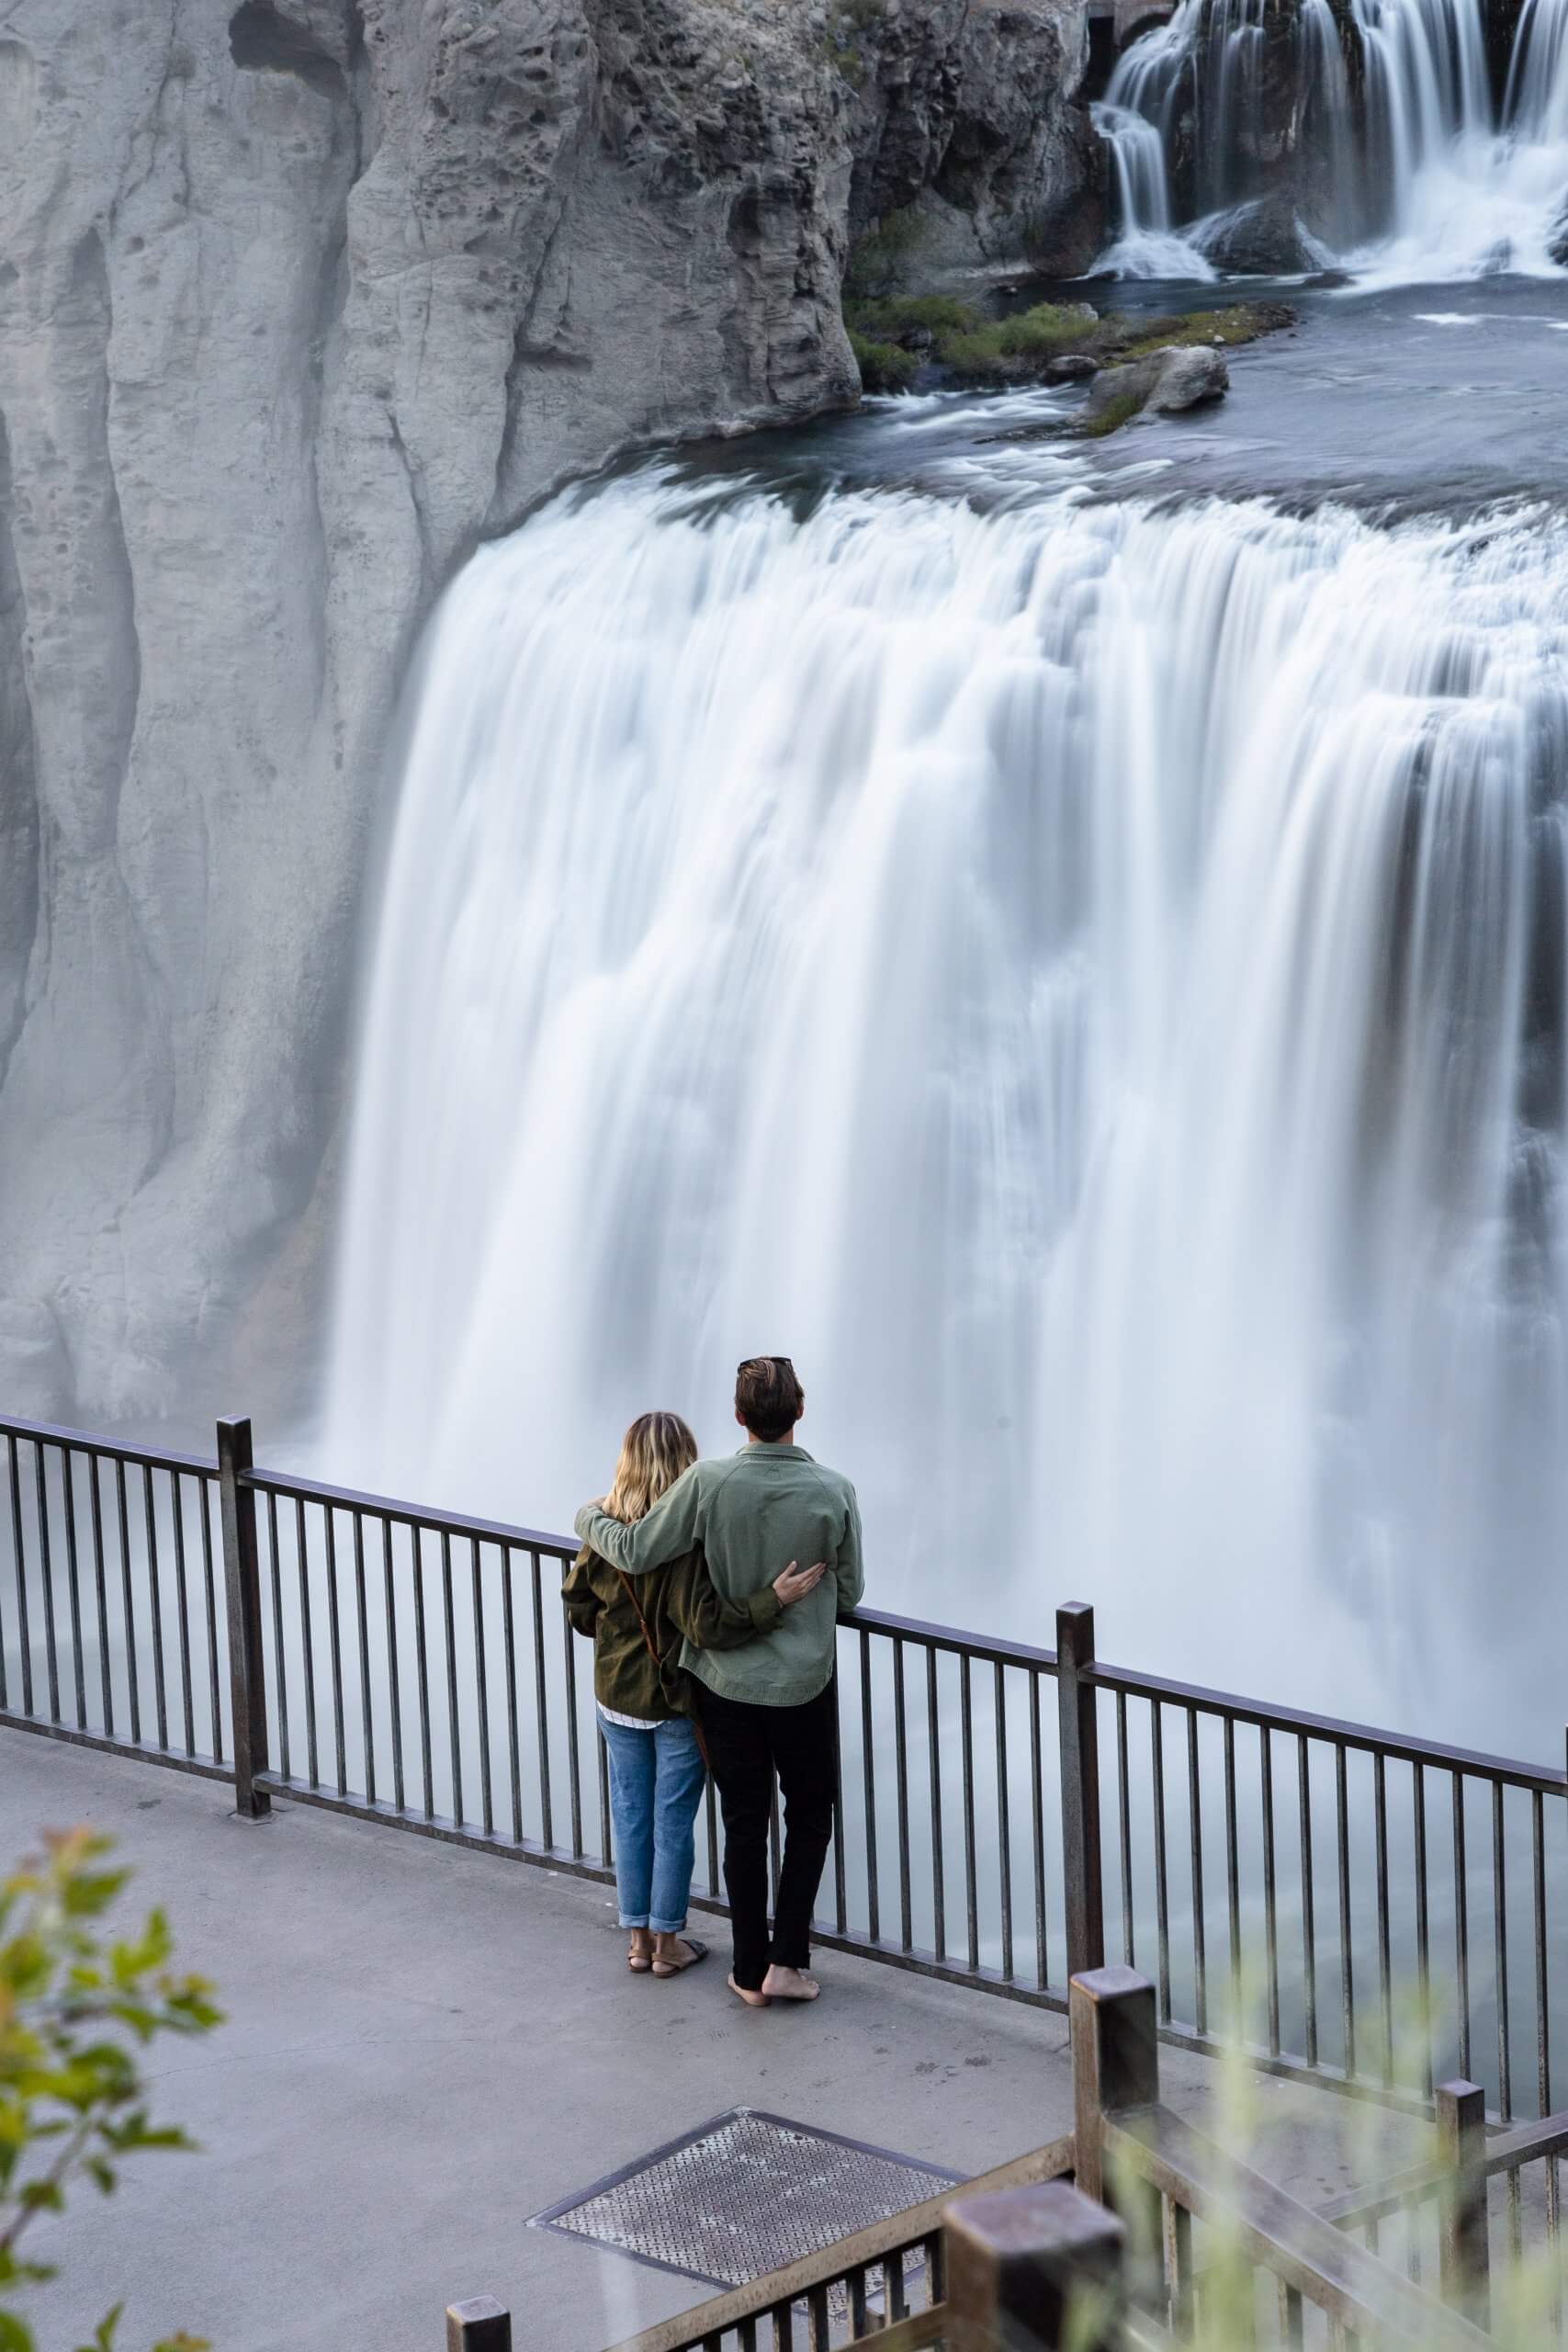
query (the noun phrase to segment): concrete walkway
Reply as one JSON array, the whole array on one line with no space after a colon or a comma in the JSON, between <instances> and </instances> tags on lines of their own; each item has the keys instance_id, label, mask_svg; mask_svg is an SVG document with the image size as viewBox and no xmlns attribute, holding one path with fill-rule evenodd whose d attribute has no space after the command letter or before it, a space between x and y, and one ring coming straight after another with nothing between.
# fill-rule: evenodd
<instances>
[{"instance_id":1,"label":"concrete walkway","mask_svg":"<svg viewBox=\"0 0 1568 2352\"><path fill-rule=\"evenodd\" d=\"M591 2352L705 2297L708 2287L526 2225L526 2218L728 2108L751 2105L969 2174L1041 2143L1071 2125L1065 2018L829 1953L820 1959L825 1997L813 2009L746 2012L725 1993L723 1922L694 1922L716 1948L705 1967L669 1984L630 1976L606 1889L296 1806L259 1828L236 1821L218 1784L0 1731L0 1865L26 1851L40 1828L86 1821L116 1837L138 1873L126 1907L166 1906L182 1962L217 1980L229 2022L203 2044L156 2051L154 2120L183 2122L203 2143L200 2155L146 2155L107 2206L89 2191L35 2241L63 2275L28 2308L46 2352L84 2340L109 2303L125 2299L124 2352L180 2326L236 2352L437 2352L449 2300L491 2291L513 2310L518 2352ZM1343 2103L1259 2079L1273 2163L1306 2194L1331 2195L1348 2181ZM1212 2080L1206 2063L1166 2052L1163 2085L1172 2103L1197 2114Z\"/></svg>"}]
</instances>

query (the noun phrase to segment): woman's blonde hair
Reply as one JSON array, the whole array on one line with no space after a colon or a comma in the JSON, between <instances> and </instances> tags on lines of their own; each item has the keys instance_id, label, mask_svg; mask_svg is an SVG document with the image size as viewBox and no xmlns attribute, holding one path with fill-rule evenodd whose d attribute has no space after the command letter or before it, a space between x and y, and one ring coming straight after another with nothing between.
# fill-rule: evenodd
<instances>
[{"instance_id":1,"label":"woman's blonde hair","mask_svg":"<svg viewBox=\"0 0 1568 2352\"><path fill-rule=\"evenodd\" d=\"M624 1439L615 1477L603 1507L607 1515L628 1524L641 1520L670 1487L699 1456L694 1431L678 1414L656 1410L641 1416L632 1423Z\"/></svg>"}]
</instances>

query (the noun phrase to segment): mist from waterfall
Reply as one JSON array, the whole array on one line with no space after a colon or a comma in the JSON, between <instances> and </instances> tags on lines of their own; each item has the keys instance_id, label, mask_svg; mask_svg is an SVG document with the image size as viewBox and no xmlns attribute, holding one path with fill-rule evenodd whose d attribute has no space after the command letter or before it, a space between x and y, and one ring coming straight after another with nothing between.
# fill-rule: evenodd
<instances>
[{"instance_id":1,"label":"mist from waterfall","mask_svg":"<svg viewBox=\"0 0 1568 2352\"><path fill-rule=\"evenodd\" d=\"M1526 0L1500 107L1490 85L1483 0L1349 0L1345 35L1327 0L1303 0L1288 21L1254 0L1182 0L1169 21L1137 39L1119 60L1096 121L1110 148L1119 233L1100 266L1132 277L1209 277L1235 235L1238 213L1277 188L1280 148L1287 136L1294 153L1292 189L1305 262L1348 266L1362 285L1434 282L1495 274L1558 275L1568 233L1568 9L1565 0ZM1281 131L1267 91L1269 74L1285 74L1292 95L1289 131Z\"/></svg>"},{"instance_id":2,"label":"mist from waterfall","mask_svg":"<svg viewBox=\"0 0 1568 2352\"><path fill-rule=\"evenodd\" d=\"M1044 1640L1056 1600L1094 1598L1106 1655L1523 1747L1557 1722L1568 1488L1568 1238L1564 1183L1568 528L1539 514L1375 527L1341 511L1292 519L1255 502L1162 508L1058 494L983 511L911 492L840 489L807 503L648 473L561 499L459 575L432 624L376 941L346 1195L324 1452L339 1477L548 1526L606 1484L621 1427L640 1408L677 1407L717 1451L737 1359L787 1349L809 1392L805 1439L859 1482L877 1603ZM1503 1558L1520 1640L1505 1660L1494 1583ZM1496 1679L1481 1679L1472 1639L1485 1625Z\"/></svg>"}]
</instances>

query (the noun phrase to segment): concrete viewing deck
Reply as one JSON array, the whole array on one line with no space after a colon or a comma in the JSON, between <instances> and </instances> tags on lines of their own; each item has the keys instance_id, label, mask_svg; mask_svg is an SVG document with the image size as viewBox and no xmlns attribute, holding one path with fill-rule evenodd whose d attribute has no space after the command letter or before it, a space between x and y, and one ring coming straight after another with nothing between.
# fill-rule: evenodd
<instances>
[{"instance_id":1,"label":"concrete viewing deck","mask_svg":"<svg viewBox=\"0 0 1568 2352\"><path fill-rule=\"evenodd\" d=\"M206 2041L153 2050L153 2120L185 2123L204 2153L141 2158L108 2204L80 2189L68 2215L28 2240L63 2276L26 2307L46 2346L84 2340L111 2302L126 2300L120 2342L135 2352L177 2326L211 2339L218 2352L436 2352L449 2300L490 2291L513 2310L518 2352L592 2352L706 2297L713 2288L525 2224L527 2218L725 2109L752 2106L967 2174L1003 2161L1071 2128L1066 2018L829 1952L820 1956L824 1997L813 2009L746 2012L725 1991L726 1923L693 1918L713 1956L694 1973L666 1983L630 1975L607 1888L282 1803L270 1825L239 1824L220 1785L15 1732L0 1732L0 1867L30 1849L40 1828L85 1821L115 1836L135 1872L127 1915L161 1902L172 1917L179 1962L215 1979L229 2021ZM1258 2077L1267 2164L1285 2184L1315 2199L1348 2185L1350 2143L1376 2128L1392 2162L1407 2153L1409 2131L1334 2098ZM1162 2082L1171 2105L1201 2115L1214 2078L1209 2062L1164 2051Z\"/></svg>"}]
</instances>

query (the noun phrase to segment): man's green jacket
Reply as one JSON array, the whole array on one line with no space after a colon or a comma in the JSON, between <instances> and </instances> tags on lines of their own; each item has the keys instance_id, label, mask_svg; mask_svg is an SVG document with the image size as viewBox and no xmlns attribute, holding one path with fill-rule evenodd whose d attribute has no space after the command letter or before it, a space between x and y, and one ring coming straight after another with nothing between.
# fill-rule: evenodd
<instances>
[{"instance_id":1,"label":"man's green jacket","mask_svg":"<svg viewBox=\"0 0 1568 2352\"><path fill-rule=\"evenodd\" d=\"M847 1479L818 1464L805 1449L790 1443L750 1442L732 1456L700 1461L683 1474L642 1521L626 1525L590 1504L577 1513L578 1537L604 1558L634 1576L661 1566L701 1545L714 1584L727 1600L740 1604L773 1581L792 1559L803 1566L825 1560L829 1570L814 1591L784 1611L776 1628L752 1642L720 1654L683 1645L681 1664L720 1697L779 1707L805 1703L823 1690L834 1672L836 1620L857 1604L863 1589L860 1519L854 1489Z\"/></svg>"}]
</instances>

